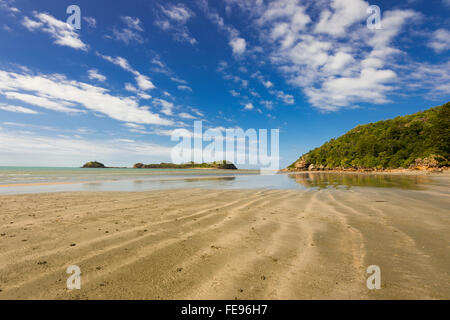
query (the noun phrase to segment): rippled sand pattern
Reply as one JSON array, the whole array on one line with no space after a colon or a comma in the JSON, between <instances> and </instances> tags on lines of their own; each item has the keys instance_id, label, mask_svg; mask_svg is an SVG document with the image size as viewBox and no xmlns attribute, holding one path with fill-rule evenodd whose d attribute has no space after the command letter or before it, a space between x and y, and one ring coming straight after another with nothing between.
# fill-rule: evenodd
<instances>
[{"instance_id":1,"label":"rippled sand pattern","mask_svg":"<svg viewBox=\"0 0 450 320\"><path fill-rule=\"evenodd\" d=\"M384 189L346 190L325 189L321 190L177 190L136 193L64 193L0 196L0 299L237 299L416 299L450 299L450 222L448 188L437 188L427 191L413 191ZM77 264L82 270L81 290L66 290L66 267ZM370 291L366 286L366 270L369 265L377 265L381 267L382 289Z\"/></svg>"}]
</instances>

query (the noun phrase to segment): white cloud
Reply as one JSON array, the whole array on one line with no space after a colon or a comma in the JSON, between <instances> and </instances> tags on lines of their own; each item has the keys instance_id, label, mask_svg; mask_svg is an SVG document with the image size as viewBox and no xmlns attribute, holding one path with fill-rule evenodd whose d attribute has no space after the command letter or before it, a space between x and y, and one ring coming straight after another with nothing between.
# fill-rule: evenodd
<instances>
[{"instance_id":1,"label":"white cloud","mask_svg":"<svg viewBox=\"0 0 450 320\"><path fill-rule=\"evenodd\" d=\"M448 96L450 95L450 61L438 64L422 63L413 63L407 66L403 70L405 74L404 77L408 80L404 81L404 87L410 87L414 90L422 89L428 91L426 94L427 98L431 98L433 100L440 100L444 99L448 100Z\"/></svg>"},{"instance_id":2,"label":"white cloud","mask_svg":"<svg viewBox=\"0 0 450 320\"><path fill-rule=\"evenodd\" d=\"M194 15L193 12L188 9L188 8L181 4L176 5L170 4L166 7L162 6L161 9L164 14L169 18L172 20L174 20L184 24Z\"/></svg>"},{"instance_id":3,"label":"white cloud","mask_svg":"<svg viewBox=\"0 0 450 320\"><path fill-rule=\"evenodd\" d=\"M121 30L120 31L116 29L113 30L113 34L115 39L123 42L128 45L129 43L134 41L138 43L143 43L144 41L141 35L136 32L132 30L126 28Z\"/></svg>"},{"instance_id":4,"label":"white cloud","mask_svg":"<svg viewBox=\"0 0 450 320\"><path fill-rule=\"evenodd\" d=\"M5 132L0 129L0 158L4 159L3 165L62 166L70 166L77 167L90 160L96 160L111 166L131 166L136 162L151 158L157 161L161 161L170 159L171 147L164 146L143 141L136 141L129 139L112 139L106 138L95 140L89 140L75 137L55 136L50 137L32 133L10 132Z\"/></svg>"},{"instance_id":5,"label":"white cloud","mask_svg":"<svg viewBox=\"0 0 450 320\"><path fill-rule=\"evenodd\" d=\"M147 76L140 74L136 76L136 81L140 89L145 90L143 91L153 89L156 87L154 85Z\"/></svg>"},{"instance_id":6,"label":"white cloud","mask_svg":"<svg viewBox=\"0 0 450 320\"><path fill-rule=\"evenodd\" d=\"M139 92L138 95L141 99L148 100L152 98L152 96L148 94L141 92Z\"/></svg>"},{"instance_id":7,"label":"white cloud","mask_svg":"<svg viewBox=\"0 0 450 320\"><path fill-rule=\"evenodd\" d=\"M293 95L287 94L280 90L271 90L270 93L274 95L279 99L282 101L286 104L294 104L295 102Z\"/></svg>"},{"instance_id":8,"label":"white cloud","mask_svg":"<svg viewBox=\"0 0 450 320\"><path fill-rule=\"evenodd\" d=\"M7 91L0 93L7 98L13 100L18 100L26 103L44 108L55 111L70 113L83 113L84 111L77 109L69 107L70 106L74 106L74 104L63 100L57 99L50 99L44 96L40 96L12 91Z\"/></svg>"},{"instance_id":9,"label":"white cloud","mask_svg":"<svg viewBox=\"0 0 450 320\"><path fill-rule=\"evenodd\" d=\"M320 33L324 33L336 36L346 36L346 32L347 28L355 23L367 20L367 15L366 11L370 4L361 0L333 0L331 3L331 8L323 10L320 16L320 20L315 27L315 32Z\"/></svg>"},{"instance_id":10,"label":"white cloud","mask_svg":"<svg viewBox=\"0 0 450 320\"><path fill-rule=\"evenodd\" d=\"M126 89L124 90L128 90L127 91L136 93L138 91L136 87L129 83L126 83L124 88Z\"/></svg>"},{"instance_id":11,"label":"white cloud","mask_svg":"<svg viewBox=\"0 0 450 320\"><path fill-rule=\"evenodd\" d=\"M251 103L246 103L244 107L245 110L252 110L254 109L254 105Z\"/></svg>"},{"instance_id":12,"label":"white cloud","mask_svg":"<svg viewBox=\"0 0 450 320\"><path fill-rule=\"evenodd\" d=\"M128 28L133 29L138 31L143 32L144 30L142 26L142 23L139 18L135 17L135 18L128 16L122 16L121 19L127 26Z\"/></svg>"},{"instance_id":13,"label":"white cloud","mask_svg":"<svg viewBox=\"0 0 450 320\"><path fill-rule=\"evenodd\" d=\"M445 51L450 50L450 31L446 29L441 28L433 32L432 36L429 42L428 41L428 46L435 50L438 54Z\"/></svg>"},{"instance_id":14,"label":"white cloud","mask_svg":"<svg viewBox=\"0 0 450 320\"><path fill-rule=\"evenodd\" d=\"M271 110L273 109L273 105L274 105L273 101L263 100L264 101L260 101L260 104L264 105L267 108L265 109Z\"/></svg>"},{"instance_id":15,"label":"white cloud","mask_svg":"<svg viewBox=\"0 0 450 320\"><path fill-rule=\"evenodd\" d=\"M196 119L196 117L190 114L183 112L181 113L179 113L178 116L184 119Z\"/></svg>"},{"instance_id":16,"label":"white cloud","mask_svg":"<svg viewBox=\"0 0 450 320\"><path fill-rule=\"evenodd\" d=\"M187 42L193 45L197 44L197 40L191 36L188 29L186 25L189 20L195 15L188 7L182 4L169 4L165 6L160 5L160 11L155 21L155 25L165 31L172 31L173 37L176 41L183 42Z\"/></svg>"},{"instance_id":17,"label":"white cloud","mask_svg":"<svg viewBox=\"0 0 450 320\"><path fill-rule=\"evenodd\" d=\"M172 81L184 84L188 84L186 83L188 82L180 78L161 60L159 55L157 54L152 58L151 63L155 65L156 66L151 69L153 72L161 73L169 77Z\"/></svg>"},{"instance_id":18,"label":"white cloud","mask_svg":"<svg viewBox=\"0 0 450 320\"><path fill-rule=\"evenodd\" d=\"M39 30L46 33L50 34L52 38L54 38L57 45L70 47L76 49L87 51L88 50L88 46L80 40L79 34L75 30L71 25L63 21L61 21L46 13L39 13L35 11L33 13L35 20L32 20L25 16L21 24L31 31Z\"/></svg>"},{"instance_id":19,"label":"white cloud","mask_svg":"<svg viewBox=\"0 0 450 320\"><path fill-rule=\"evenodd\" d=\"M183 84L187 84L187 81L179 78L177 77L171 77L170 79L175 82Z\"/></svg>"},{"instance_id":20,"label":"white cloud","mask_svg":"<svg viewBox=\"0 0 450 320\"><path fill-rule=\"evenodd\" d=\"M250 94L255 97L260 97L260 94L258 93L253 89L249 89Z\"/></svg>"},{"instance_id":21,"label":"white cloud","mask_svg":"<svg viewBox=\"0 0 450 320\"><path fill-rule=\"evenodd\" d=\"M93 80L97 80L101 82L103 82L107 79L106 76L103 75L98 72L99 71L95 69L91 69L87 71L89 72L88 73L89 79Z\"/></svg>"},{"instance_id":22,"label":"white cloud","mask_svg":"<svg viewBox=\"0 0 450 320\"><path fill-rule=\"evenodd\" d=\"M137 94L137 95L140 99L149 100L153 97L152 96L142 91L139 91L136 87L129 83L126 83L124 89L130 92Z\"/></svg>"},{"instance_id":23,"label":"white cloud","mask_svg":"<svg viewBox=\"0 0 450 320\"><path fill-rule=\"evenodd\" d=\"M146 128L142 125L133 123L124 123L123 125L126 127L134 129L138 129L143 130Z\"/></svg>"},{"instance_id":24,"label":"white cloud","mask_svg":"<svg viewBox=\"0 0 450 320\"><path fill-rule=\"evenodd\" d=\"M386 49L391 49L389 46L392 41L401 31L407 21L410 22L420 17L420 14L412 10L393 10L384 12L382 19L382 29L376 31L371 33L372 37L369 37L367 43L375 49L375 50L382 51Z\"/></svg>"},{"instance_id":25,"label":"white cloud","mask_svg":"<svg viewBox=\"0 0 450 320\"><path fill-rule=\"evenodd\" d=\"M246 43L245 39L237 37L238 38L235 38L231 39L229 43L232 49L233 54L238 55L242 55L246 50Z\"/></svg>"},{"instance_id":26,"label":"white cloud","mask_svg":"<svg viewBox=\"0 0 450 320\"><path fill-rule=\"evenodd\" d=\"M234 90L230 90L230 94L234 97L240 96L240 93L236 91L233 89Z\"/></svg>"},{"instance_id":27,"label":"white cloud","mask_svg":"<svg viewBox=\"0 0 450 320\"><path fill-rule=\"evenodd\" d=\"M301 2L294 0L278 0L267 3L269 4L252 2L253 9L251 14L255 16L255 27L259 29L265 52L269 57L271 64L275 65L286 78L288 83L301 88L312 105L323 110L337 110L342 107L350 107L359 102L382 103L388 101L387 95L395 89L394 82L397 78L397 74L393 69L393 56L402 52L392 47L393 40L402 30L406 21L412 21L420 15L412 10L383 11L382 30L369 30L366 25L368 3L361 0L342 0ZM293 96L278 90L268 91L289 105L295 103ZM252 77L259 79L262 84L266 82L260 73L256 73ZM317 17L316 22L310 17Z\"/></svg>"},{"instance_id":28,"label":"white cloud","mask_svg":"<svg viewBox=\"0 0 450 320\"><path fill-rule=\"evenodd\" d=\"M274 87L274 85L271 81L267 80L267 82L264 77L261 73L260 71L257 71L251 75L251 78L257 79L265 88L270 89ZM269 92L276 95L276 92L272 90L269 91ZM252 91L251 94L255 96L260 96L258 95L252 94Z\"/></svg>"},{"instance_id":29,"label":"white cloud","mask_svg":"<svg viewBox=\"0 0 450 320\"><path fill-rule=\"evenodd\" d=\"M43 26L43 23L41 22L32 20L25 16L22 22L22 25L26 27L29 31L34 31L34 30Z\"/></svg>"},{"instance_id":30,"label":"white cloud","mask_svg":"<svg viewBox=\"0 0 450 320\"><path fill-rule=\"evenodd\" d=\"M92 28L96 28L96 24L97 22L95 18L86 16L83 16L83 20L85 20L87 22L88 26Z\"/></svg>"},{"instance_id":31,"label":"white cloud","mask_svg":"<svg viewBox=\"0 0 450 320\"><path fill-rule=\"evenodd\" d=\"M247 43L245 39L241 37L239 31L231 25L226 25L223 19L214 9L209 8L207 0L198 0L197 2L200 7L203 11L209 20L216 25L222 31L227 33L229 40L229 45L231 46L233 54L237 57L241 55L246 51L247 47Z\"/></svg>"},{"instance_id":32,"label":"white cloud","mask_svg":"<svg viewBox=\"0 0 450 320\"><path fill-rule=\"evenodd\" d=\"M37 114L39 113L31 109L18 106L10 105L0 104L0 110L12 112L18 113L31 114Z\"/></svg>"},{"instance_id":33,"label":"white cloud","mask_svg":"<svg viewBox=\"0 0 450 320\"><path fill-rule=\"evenodd\" d=\"M192 92L192 88L186 85L178 85L177 88L182 91L185 91Z\"/></svg>"},{"instance_id":34,"label":"white cloud","mask_svg":"<svg viewBox=\"0 0 450 320\"><path fill-rule=\"evenodd\" d=\"M113 35L115 39L123 42L128 45L129 43L134 41L138 43L143 43L144 41L143 37L142 37L141 33L144 32L144 28L142 27L142 23L139 18L135 17L125 16L121 17L122 22L127 26L119 30L115 28L113 31Z\"/></svg>"},{"instance_id":35,"label":"white cloud","mask_svg":"<svg viewBox=\"0 0 450 320\"><path fill-rule=\"evenodd\" d=\"M21 12L18 8L12 6L11 3L15 2L14 1L10 1L0 0L0 9L2 9L11 13L12 14L18 13Z\"/></svg>"},{"instance_id":36,"label":"white cloud","mask_svg":"<svg viewBox=\"0 0 450 320\"><path fill-rule=\"evenodd\" d=\"M0 70L0 95L6 96L7 98L20 100L35 105L54 110L65 112L79 112L83 110L69 108L76 105L85 107L85 108L108 116L119 121L140 123L145 124L172 125L173 122L147 110L146 106L139 106L135 99L111 95L107 89L89 84L68 79L62 75L45 75L19 74Z\"/></svg>"},{"instance_id":37,"label":"white cloud","mask_svg":"<svg viewBox=\"0 0 450 320\"><path fill-rule=\"evenodd\" d=\"M358 78L350 77L346 77L334 78L326 81L320 89L309 88L305 91L313 104L319 106L323 109L333 111L340 107L348 106L357 101L365 101L375 103L385 103L388 101L384 94L391 89L387 86L383 84L396 79L396 73L390 70L379 70L367 68L362 70Z\"/></svg>"},{"instance_id":38,"label":"white cloud","mask_svg":"<svg viewBox=\"0 0 450 320\"><path fill-rule=\"evenodd\" d=\"M157 98L153 99L153 101L154 103L161 106L161 112L166 115L169 116L173 115L173 111L174 105L173 103L163 99Z\"/></svg>"},{"instance_id":39,"label":"white cloud","mask_svg":"<svg viewBox=\"0 0 450 320\"><path fill-rule=\"evenodd\" d=\"M131 73L135 76L135 79L140 89L145 91L147 90L154 89L155 87L153 83L151 81L147 76L143 75L139 72L131 67L131 66L125 58L119 57L114 58L110 56L103 55L99 53L97 53L97 55L110 62L121 67L123 69Z\"/></svg>"},{"instance_id":40,"label":"white cloud","mask_svg":"<svg viewBox=\"0 0 450 320\"><path fill-rule=\"evenodd\" d=\"M161 68L166 68L166 65L161 61L159 57L154 57L151 62L156 65L160 67Z\"/></svg>"},{"instance_id":41,"label":"white cloud","mask_svg":"<svg viewBox=\"0 0 450 320\"><path fill-rule=\"evenodd\" d=\"M135 70L130 66L128 62L125 58L119 57L114 58L112 57L99 54L98 53L99 56L108 61L119 66L123 69L132 73L135 75L141 74Z\"/></svg>"},{"instance_id":42,"label":"white cloud","mask_svg":"<svg viewBox=\"0 0 450 320\"><path fill-rule=\"evenodd\" d=\"M263 82L263 85L267 88L271 88L273 85L274 84L270 81L267 81Z\"/></svg>"},{"instance_id":43,"label":"white cloud","mask_svg":"<svg viewBox=\"0 0 450 320\"><path fill-rule=\"evenodd\" d=\"M189 107L188 107L191 111L192 112L195 114L200 117L204 117L204 114L199 110L195 108Z\"/></svg>"}]
</instances>

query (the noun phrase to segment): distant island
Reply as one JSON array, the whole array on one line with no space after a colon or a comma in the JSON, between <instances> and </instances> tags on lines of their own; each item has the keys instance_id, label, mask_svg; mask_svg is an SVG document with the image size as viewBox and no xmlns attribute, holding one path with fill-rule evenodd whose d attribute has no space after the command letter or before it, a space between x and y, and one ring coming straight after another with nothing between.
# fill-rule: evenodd
<instances>
[{"instance_id":1,"label":"distant island","mask_svg":"<svg viewBox=\"0 0 450 320\"><path fill-rule=\"evenodd\" d=\"M450 160L450 101L443 105L410 115L400 116L393 119L358 126L336 139L332 139L321 146L303 155L283 171L307 171L340 170L354 171L358 170L371 171L405 168L418 170L435 169L449 166Z\"/></svg>"},{"instance_id":2,"label":"distant island","mask_svg":"<svg viewBox=\"0 0 450 320\"><path fill-rule=\"evenodd\" d=\"M90 161L92 162L88 162L81 167L84 168L105 168L107 167L103 164L99 162L95 161Z\"/></svg>"},{"instance_id":3,"label":"distant island","mask_svg":"<svg viewBox=\"0 0 450 320\"><path fill-rule=\"evenodd\" d=\"M190 162L183 164L164 163L156 164L149 164L137 163L133 165L133 168L138 169L150 169L154 168L163 169L219 169L236 170L238 169L233 163L225 161L206 163L198 163ZM81 168L127 168L125 167L108 167L101 163L97 161L91 161L84 164Z\"/></svg>"},{"instance_id":4,"label":"distant island","mask_svg":"<svg viewBox=\"0 0 450 320\"><path fill-rule=\"evenodd\" d=\"M119 168L127 168L125 167L108 167L106 166L102 163L95 161L90 161L92 162L88 162L81 167L82 168L106 168L110 169Z\"/></svg>"},{"instance_id":5,"label":"distant island","mask_svg":"<svg viewBox=\"0 0 450 320\"><path fill-rule=\"evenodd\" d=\"M232 163L228 162L224 160L224 161L208 163L198 163L190 162L183 164L164 163L156 164L150 164L136 163L132 168L145 169L150 169L154 168L163 169L224 169L237 170L237 167Z\"/></svg>"}]
</instances>

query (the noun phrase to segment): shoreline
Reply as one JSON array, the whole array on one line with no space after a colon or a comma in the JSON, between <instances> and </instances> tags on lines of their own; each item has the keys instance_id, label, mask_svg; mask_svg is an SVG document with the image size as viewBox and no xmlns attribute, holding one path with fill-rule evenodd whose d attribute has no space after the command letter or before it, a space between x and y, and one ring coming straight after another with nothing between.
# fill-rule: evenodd
<instances>
[{"instance_id":1,"label":"shoreline","mask_svg":"<svg viewBox=\"0 0 450 320\"><path fill-rule=\"evenodd\" d=\"M0 188L15 187L23 187L42 186L63 185L77 184L90 183L100 183L105 181L78 181L74 182L68 181L66 182L47 182L29 183L9 184L0 184Z\"/></svg>"},{"instance_id":2,"label":"shoreline","mask_svg":"<svg viewBox=\"0 0 450 320\"><path fill-rule=\"evenodd\" d=\"M353 174L364 174L371 175L369 174L378 175L407 175L430 176L450 176L450 168L445 168L442 170L421 170L401 169L379 170L372 170L374 171L366 170L315 170L311 171L307 170L288 170L286 169L280 170L280 173L285 173L289 174L290 173L294 174L299 173L330 173Z\"/></svg>"},{"instance_id":3,"label":"shoreline","mask_svg":"<svg viewBox=\"0 0 450 320\"><path fill-rule=\"evenodd\" d=\"M44 186L60 185L83 184L104 183L108 182L129 181L142 180L142 178L132 178L134 179L113 180L109 179L92 181L78 181L56 182L45 182L29 183L7 184L0 184L0 187L6 188L9 187L21 187ZM154 179L156 181L160 182L171 181L183 180L187 181L210 180L218 180L234 178L234 176L229 176L223 175L221 176L193 176L167 177L159 179ZM153 179L148 179L148 181L154 180Z\"/></svg>"}]
</instances>

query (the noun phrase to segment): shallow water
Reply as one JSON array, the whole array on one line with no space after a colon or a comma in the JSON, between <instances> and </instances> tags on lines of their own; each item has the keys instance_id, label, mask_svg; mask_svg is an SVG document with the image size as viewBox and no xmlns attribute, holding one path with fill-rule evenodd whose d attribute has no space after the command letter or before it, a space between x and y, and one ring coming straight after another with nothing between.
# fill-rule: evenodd
<instances>
[{"instance_id":1,"label":"shallow water","mask_svg":"<svg viewBox=\"0 0 450 320\"><path fill-rule=\"evenodd\" d=\"M256 170L212 170L190 169L129 169L125 168L99 169L65 168L58 168L0 167L0 194L9 194L81 191L144 191L162 189L197 188L228 189L309 189L338 188L347 189L364 187L379 188L392 188L414 190L422 190L433 184L443 183L431 177L415 175L385 175L346 173L297 173L266 175L262 175Z\"/></svg>"}]
</instances>

